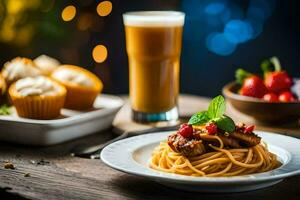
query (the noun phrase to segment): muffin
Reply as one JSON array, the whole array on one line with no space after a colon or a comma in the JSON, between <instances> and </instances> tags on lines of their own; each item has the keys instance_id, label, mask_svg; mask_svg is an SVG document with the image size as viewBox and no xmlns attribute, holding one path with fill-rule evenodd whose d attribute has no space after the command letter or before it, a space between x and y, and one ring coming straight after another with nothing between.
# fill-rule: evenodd
<instances>
[{"instance_id":1,"label":"muffin","mask_svg":"<svg viewBox=\"0 0 300 200\"><path fill-rule=\"evenodd\" d=\"M35 63L36 67L40 69L44 75L48 76L49 75L60 65L60 62L57 60L53 58L46 55L40 55L40 56L34 59L33 62Z\"/></svg>"},{"instance_id":2,"label":"muffin","mask_svg":"<svg viewBox=\"0 0 300 200\"><path fill-rule=\"evenodd\" d=\"M9 89L9 95L12 102L15 107L17 112L20 117L35 119L52 119L56 118L60 115L60 111L64 104L66 95L66 91L65 87L56 82L49 78L44 76L40 76L36 77L29 77L21 79L12 84Z\"/></svg>"},{"instance_id":3,"label":"muffin","mask_svg":"<svg viewBox=\"0 0 300 200\"><path fill-rule=\"evenodd\" d=\"M87 70L83 69L83 68L72 65L62 65L53 72L51 76L53 79L65 86L67 90L67 94L64 108L79 110L83 110L88 109L93 107L94 101L98 94L102 91L103 87L102 81L95 75Z\"/></svg>"},{"instance_id":4,"label":"muffin","mask_svg":"<svg viewBox=\"0 0 300 200\"><path fill-rule=\"evenodd\" d=\"M5 80L8 86L12 84L14 82L22 78L39 76L40 75L43 73L37 68L32 60L27 58L25 58L17 57L12 60L5 63L1 73Z\"/></svg>"},{"instance_id":5,"label":"muffin","mask_svg":"<svg viewBox=\"0 0 300 200\"><path fill-rule=\"evenodd\" d=\"M6 89L6 84L5 80L1 74L0 75L0 98L4 93L5 95Z\"/></svg>"}]
</instances>

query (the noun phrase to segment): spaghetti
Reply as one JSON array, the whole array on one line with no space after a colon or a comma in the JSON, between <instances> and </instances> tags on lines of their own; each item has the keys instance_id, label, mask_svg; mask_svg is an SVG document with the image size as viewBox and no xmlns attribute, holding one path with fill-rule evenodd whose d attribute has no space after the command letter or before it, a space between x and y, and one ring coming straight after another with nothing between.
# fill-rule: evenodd
<instances>
[{"instance_id":1,"label":"spaghetti","mask_svg":"<svg viewBox=\"0 0 300 200\"><path fill-rule=\"evenodd\" d=\"M274 169L280 166L281 164L277 159L276 155L268 151L267 145L261 143L252 147L246 148L239 148L225 149L222 140L217 136L205 135L200 136L207 139L216 140L220 143L219 147L209 144L212 151L199 155L187 157L181 153L175 151L169 146L167 142L161 142L160 145L155 148L150 161L150 167L156 170L171 173L192 176L205 176L209 177L232 176L243 175L264 172ZM204 144L202 144L204 150Z\"/></svg>"}]
</instances>

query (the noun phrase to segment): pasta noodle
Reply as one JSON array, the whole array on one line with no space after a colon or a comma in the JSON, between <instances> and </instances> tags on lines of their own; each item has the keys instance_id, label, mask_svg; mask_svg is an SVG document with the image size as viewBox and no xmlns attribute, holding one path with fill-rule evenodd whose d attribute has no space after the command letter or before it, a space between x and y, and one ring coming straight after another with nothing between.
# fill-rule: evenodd
<instances>
[{"instance_id":1,"label":"pasta noodle","mask_svg":"<svg viewBox=\"0 0 300 200\"><path fill-rule=\"evenodd\" d=\"M236 149L225 149L222 140L217 136L211 136L207 135L204 137L211 137L211 139L218 140L221 146L208 145L215 151L196 156L186 157L180 153L173 151L166 142L161 142L154 150L150 162L150 167L156 170L171 173L192 176L205 176L209 177L232 176L243 175L264 172L274 169L280 166L281 164L277 159L276 155L268 151L267 145L262 143L252 147Z\"/></svg>"}]
</instances>

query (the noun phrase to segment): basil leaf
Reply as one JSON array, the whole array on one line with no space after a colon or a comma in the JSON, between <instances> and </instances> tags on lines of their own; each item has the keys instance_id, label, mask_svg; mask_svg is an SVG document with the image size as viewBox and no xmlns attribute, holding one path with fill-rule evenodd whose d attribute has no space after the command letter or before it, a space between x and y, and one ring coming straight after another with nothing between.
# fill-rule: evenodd
<instances>
[{"instance_id":1,"label":"basil leaf","mask_svg":"<svg viewBox=\"0 0 300 200\"><path fill-rule=\"evenodd\" d=\"M205 123L209 121L209 117L207 115L207 111L204 111L197 113L192 116L189 121L188 124L193 125L200 125Z\"/></svg>"},{"instance_id":2,"label":"basil leaf","mask_svg":"<svg viewBox=\"0 0 300 200\"><path fill-rule=\"evenodd\" d=\"M220 129L230 133L234 131L235 131L235 124L233 120L229 117L225 115L222 116L222 117L214 119L214 120L218 127Z\"/></svg>"},{"instance_id":3,"label":"basil leaf","mask_svg":"<svg viewBox=\"0 0 300 200\"><path fill-rule=\"evenodd\" d=\"M9 106L8 106L5 104L4 104L0 106L0 115L7 115L11 114L11 112Z\"/></svg>"},{"instance_id":4,"label":"basil leaf","mask_svg":"<svg viewBox=\"0 0 300 200\"><path fill-rule=\"evenodd\" d=\"M225 102L225 100L223 96L219 95L220 96L215 97L211 102L208 109L207 114L210 119L218 118L222 116L225 112L226 107Z\"/></svg>"}]
</instances>

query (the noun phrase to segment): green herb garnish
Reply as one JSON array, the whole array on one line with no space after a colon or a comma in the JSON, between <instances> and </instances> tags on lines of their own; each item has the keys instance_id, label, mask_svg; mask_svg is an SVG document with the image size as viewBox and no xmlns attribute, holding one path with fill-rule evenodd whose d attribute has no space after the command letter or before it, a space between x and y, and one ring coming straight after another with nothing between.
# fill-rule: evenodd
<instances>
[{"instance_id":1,"label":"green herb garnish","mask_svg":"<svg viewBox=\"0 0 300 200\"><path fill-rule=\"evenodd\" d=\"M278 71L281 71L281 67L282 69L279 59L276 57L272 57L269 59L264 60L261 64L261 68L265 76L268 72Z\"/></svg>"},{"instance_id":2,"label":"green herb garnish","mask_svg":"<svg viewBox=\"0 0 300 200\"><path fill-rule=\"evenodd\" d=\"M241 85L242 85L245 79L253 75L253 74L243 69L240 68L236 70L235 74L236 82Z\"/></svg>"},{"instance_id":3,"label":"green herb garnish","mask_svg":"<svg viewBox=\"0 0 300 200\"><path fill-rule=\"evenodd\" d=\"M192 116L189 121L188 124L194 125L198 125L206 123L210 121L209 117L208 116L207 111L204 111L197 113Z\"/></svg>"},{"instance_id":4,"label":"green herb garnish","mask_svg":"<svg viewBox=\"0 0 300 200\"><path fill-rule=\"evenodd\" d=\"M225 115L223 115L223 116L215 120L215 124L216 123L218 128L225 131L230 133L234 131L235 129L235 125L233 120L229 117Z\"/></svg>"},{"instance_id":5,"label":"green herb garnish","mask_svg":"<svg viewBox=\"0 0 300 200\"><path fill-rule=\"evenodd\" d=\"M0 106L0 115L10 115L11 113L10 107L8 105L4 104Z\"/></svg>"},{"instance_id":6,"label":"green herb garnish","mask_svg":"<svg viewBox=\"0 0 300 200\"><path fill-rule=\"evenodd\" d=\"M225 100L223 96L220 95L216 97L210 102L210 104L208 108L207 114L210 119L214 119L217 118L222 117L225 112L226 107L225 102Z\"/></svg>"},{"instance_id":7,"label":"green herb garnish","mask_svg":"<svg viewBox=\"0 0 300 200\"><path fill-rule=\"evenodd\" d=\"M188 123L188 124L193 125L202 125L209 122L215 122L219 129L220 129L230 133L234 131L235 129L235 125L233 120L229 117L225 115L226 105L225 100L223 96L220 95L216 97L211 101L207 111L198 112L191 117Z\"/></svg>"}]
</instances>

